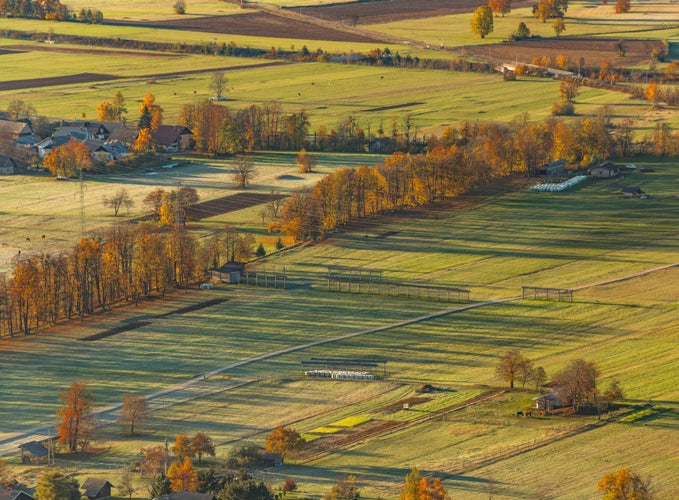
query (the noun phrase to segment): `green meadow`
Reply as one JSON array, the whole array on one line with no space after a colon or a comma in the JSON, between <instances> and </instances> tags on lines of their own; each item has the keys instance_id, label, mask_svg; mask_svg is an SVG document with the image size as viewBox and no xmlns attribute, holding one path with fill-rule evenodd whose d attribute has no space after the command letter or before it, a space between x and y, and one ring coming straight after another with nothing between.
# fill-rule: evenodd
<instances>
[{"instance_id":1,"label":"green meadow","mask_svg":"<svg viewBox=\"0 0 679 500\"><path fill-rule=\"evenodd\" d=\"M288 250L257 263L271 270L287 267L290 289L219 285L215 290L182 292L141 307L129 307L17 341L2 340L4 390L0 396L0 420L5 437L29 426L52 422L59 392L74 377L88 380L100 408L119 402L124 393L149 394L238 361L293 347L298 349L231 368L178 392L174 400L152 413L138 437L126 437L115 423L98 429L94 452L78 459L59 455L57 462L80 475L109 476L133 460L141 447L159 444L180 432L209 432L218 444L218 458L207 461L215 465L234 446L249 441L261 444L275 425L292 425L317 445L382 421L399 424L395 430L302 460L292 460L280 470L267 472L262 478L276 486L293 476L304 495L318 499L340 475L356 474L364 498L394 498L410 465L442 477L450 494L467 498L524 498L540 495L550 498L594 498L596 481L605 473L627 465L651 477L661 499L676 495L677 427L677 282L679 271L676 267L630 276L657 267L676 263L677 171L673 161L634 160L655 171L625 174L624 184L640 185L650 196L645 200L625 200L618 195L623 181L590 181L563 193L532 193L525 182L493 193L464 195L449 208L433 207L374 220L336 234L322 243ZM597 423L596 416L516 418L515 413L530 408L532 390L506 392L467 406L463 404L499 384L493 373L498 357L511 348L518 349L551 375L577 357L597 362L602 388L617 378L625 391L625 406ZM384 270L384 281L469 288L473 302L515 297L509 301L456 311L460 304L327 290L326 265L339 265ZM384 381L350 382L305 379L303 362L313 357L386 357L388 374ZM575 288L573 303L519 299L522 285ZM90 343L77 339L133 321L149 321L148 325ZM408 410L385 410L413 397L423 383L441 389ZM159 314L217 297L228 299L222 305L158 319ZM336 337L437 313L436 317L342 339ZM552 471L569 482L568 492L558 489L563 482L541 480ZM462 408L430 419L426 416L456 404ZM22 468L28 481L37 470ZM139 496L143 499L144 481L138 478ZM655 411L643 413L649 402Z\"/></svg>"},{"instance_id":2,"label":"green meadow","mask_svg":"<svg viewBox=\"0 0 679 500\"><path fill-rule=\"evenodd\" d=\"M293 457L281 468L255 471L256 477L279 489L287 477L297 480L300 491L287 497L319 500L341 476L355 475L363 499L398 498L399 485L412 465L442 480L452 498L597 498L596 483L605 474L627 466L651 478L658 499L679 497L679 363L677 353L679 171L674 159L633 158L628 160L653 171L625 171L623 179L587 181L563 193L530 193L530 180L518 179L503 187L489 186L442 204L360 221L320 242L272 253L277 234L267 232L258 206L218 215L190 225L200 238L233 224L263 242L270 255L256 262L257 268L288 272L288 289L218 284L215 289L181 291L15 339L0 338L0 444L29 427L54 423L59 393L75 378L87 380L99 409L118 404L126 393L147 395L192 382L153 401L153 410L132 438L104 411L89 454L57 456L57 464L81 481L93 475L116 483L144 447L161 445L180 433L207 432L217 444L217 457L204 457L205 465L219 468L233 447L249 442L261 445L274 427L288 424L303 434L315 451L306 458ZM279 102L285 112L307 111L313 130L322 125L331 128L350 115L370 134L410 115L420 135L436 133L463 120L506 122L526 111L532 120L544 120L557 97L558 82L539 78L504 82L502 76L315 63L284 64L279 67L227 69L264 60L135 52L134 57L112 55L103 49L95 54L32 52L0 55L0 81L93 72L118 75L118 80L0 92L0 110L16 97L33 104L40 115L64 118L96 117L96 106L120 89L127 100L130 121L135 121L138 103L149 90L165 110L165 123L175 123L182 105L209 97L210 72L155 79L170 71L227 70L229 107ZM0 269L9 269L18 253L52 252L71 246L80 235L80 182L56 182L46 174L0 177ZM142 198L156 187L194 186L203 201L237 193L230 160L179 155L174 169L151 168L132 174L100 170L83 181L86 231L93 232L143 214ZM625 392L620 407L605 415L517 417L532 406L533 387L504 390L495 376L496 360L509 349L518 349L551 376L579 357L597 363L601 389L617 379ZM191 43L226 42L249 47L367 52L376 45L221 35L184 31L0 19L2 29ZM542 37L552 36L551 23L537 22L526 8L495 19L495 31L482 41L469 35L469 14L367 26L372 30L429 44L435 51L390 44L391 51L422 57L451 58L437 48L504 41L521 20ZM666 3L634 4L630 15L612 16L613 4L570 3L564 35L668 38L674 55L679 29L661 27L676 18L676 8ZM382 156L319 154L315 173L299 174L294 153L252 153L256 172L248 191L289 193L313 184L336 168L376 164ZM385 282L469 289L471 304L328 290L327 269L331 264L383 271ZM660 122L679 124L673 108L654 109L619 93L583 87L575 102L578 119L610 105L614 122L632 116L640 137ZM304 377L306 360L335 357L386 357L386 378L375 381L320 380ZM153 20L176 19L169 3L97 2L68 4L73 8L100 8L108 19ZM574 289L573 303L520 298L523 285ZM224 2L187 0L187 16L239 13L237 6ZM123 187L136 203L115 219L103 199ZM12 449L4 460L31 487L44 469L22 464ZM144 325L94 342L82 338L137 321ZM391 429L334 448L327 444L380 426ZM226 299L220 304L182 314L165 314L215 298ZM148 498L148 480L134 473L135 500ZM622 186L640 186L648 199L622 199ZM418 389L429 383L437 390L423 395Z\"/></svg>"},{"instance_id":3,"label":"green meadow","mask_svg":"<svg viewBox=\"0 0 679 500\"><path fill-rule=\"evenodd\" d=\"M118 89L126 99L129 120L134 121L139 103L147 92L152 92L163 109L165 123L176 123L182 106L212 96L209 87L211 72L162 78L153 76L173 70L212 69L226 72L228 83L226 106L235 109L276 102L288 113L304 110L309 116L312 132L322 125L330 130L351 115L367 133L376 135L380 129L388 134L395 119L400 123L406 115L410 116L419 134L439 133L447 126L466 120L506 122L526 111L534 121L550 116L552 104L558 99L558 82L548 79L522 79L506 83L499 74L482 74L315 63L300 63L258 68L253 60L203 56L168 55L167 59L114 56L100 68L100 72L121 76L117 80L0 92L0 107L6 107L11 100L18 98L34 104L39 114L73 119L96 118L96 107L104 100L110 100ZM53 54L39 52L0 56L0 63L7 70L5 78L19 74L29 77L59 76L88 72L89 63L100 59L106 52L102 50L101 55L59 54L57 58L69 69L56 69L48 75L44 68L49 66ZM621 116L641 116L649 109L645 102L632 100L626 95L599 89L583 88L577 99L576 110L579 115L594 114L602 105L608 105ZM242 61L253 68L229 69L240 65Z\"/></svg>"},{"instance_id":4,"label":"green meadow","mask_svg":"<svg viewBox=\"0 0 679 500\"><path fill-rule=\"evenodd\" d=\"M533 16L531 8L518 8L503 16L493 17L493 31L482 39L470 32L471 13L390 22L368 25L370 30L390 35L424 41L434 47L458 47L469 45L500 43L508 40L516 30L519 23L524 22L532 35L547 38L555 37L552 21L543 22ZM671 25L679 19L677 11L669 3L648 2L634 4L633 10L626 14L614 14L614 3L596 5L589 2L569 2L568 9L564 20L566 28L561 37L565 39L574 36L598 36L628 38L643 38L674 39L679 35L679 31Z\"/></svg>"}]
</instances>

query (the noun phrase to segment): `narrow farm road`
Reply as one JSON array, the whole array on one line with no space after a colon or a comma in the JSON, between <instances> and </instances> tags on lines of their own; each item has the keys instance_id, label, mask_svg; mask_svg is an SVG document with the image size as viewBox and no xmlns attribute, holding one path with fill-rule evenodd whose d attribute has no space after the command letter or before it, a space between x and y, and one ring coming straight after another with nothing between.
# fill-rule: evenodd
<instances>
[{"instance_id":1,"label":"narrow farm road","mask_svg":"<svg viewBox=\"0 0 679 500\"><path fill-rule=\"evenodd\" d=\"M468 310L521 299L521 295L475 303L466 304L383 326L358 331L334 337L288 347L231 363L190 379L180 384L146 395L150 412L176 404L235 388L250 382L249 380L213 380L211 377L245 365L321 345L401 327ZM47 424L11 434L0 440L0 457L15 453L20 445L27 442L46 439L48 435L55 436L56 432L53 424ZM673 267L679 266L679 262L651 268L635 273L573 288L571 290L580 290L623 281ZM93 414L98 421L104 423L111 423L117 420L121 407L120 403L96 410Z\"/></svg>"}]
</instances>

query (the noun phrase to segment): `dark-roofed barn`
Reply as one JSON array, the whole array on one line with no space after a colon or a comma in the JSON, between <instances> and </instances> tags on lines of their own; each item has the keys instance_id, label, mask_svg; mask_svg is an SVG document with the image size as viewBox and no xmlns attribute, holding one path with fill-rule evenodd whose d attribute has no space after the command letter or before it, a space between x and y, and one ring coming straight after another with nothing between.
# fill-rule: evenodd
<instances>
[{"instance_id":1,"label":"dark-roofed barn","mask_svg":"<svg viewBox=\"0 0 679 500\"><path fill-rule=\"evenodd\" d=\"M49 453L48 449L41 443L35 441L31 441L21 444L19 447L22 453L22 463L38 463L46 461L48 457Z\"/></svg>"},{"instance_id":2,"label":"dark-roofed barn","mask_svg":"<svg viewBox=\"0 0 679 500\"><path fill-rule=\"evenodd\" d=\"M156 131L152 133L151 139L151 143L159 149L161 149L167 152L174 152L189 149L192 132L186 127L182 126L160 125Z\"/></svg>"},{"instance_id":3,"label":"dark-roofed barn","mask_svg":"<svg viewBox=\"0 0 679 500\"><path fill-rule=\"evenodd\" d=\"M92 478L86 479L81 488L85 490L84 495L89 500L96 500L110 497L113 486L110 482L104 479Z\"/></svg>"}]
</instances>

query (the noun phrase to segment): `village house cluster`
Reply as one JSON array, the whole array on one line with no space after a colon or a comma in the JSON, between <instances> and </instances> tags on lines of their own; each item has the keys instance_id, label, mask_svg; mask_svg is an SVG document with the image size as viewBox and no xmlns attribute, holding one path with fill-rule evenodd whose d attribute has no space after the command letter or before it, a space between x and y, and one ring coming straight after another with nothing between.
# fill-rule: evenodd
<instances>
[{"instance_id":1,"label":"village house cluster","mask_svg":"<svg viewBox=\"0 0 679 500\"><path fill-rule=\"evenodd\" d=\"M28 167L38 165L53 149L66 143L74 138L85 145L95 161L103 164L114 161L125 159L137 138L138 130L123 122L80 121L64 122L50 135L46 137L39 136L28 123L22 121L0 120L0 174L12 174ZM172 153L189 149L191 145L191 132L188 128L178 125L160 125L151 135L151 147L158 152Z\"/></svg>"}]
</instances>

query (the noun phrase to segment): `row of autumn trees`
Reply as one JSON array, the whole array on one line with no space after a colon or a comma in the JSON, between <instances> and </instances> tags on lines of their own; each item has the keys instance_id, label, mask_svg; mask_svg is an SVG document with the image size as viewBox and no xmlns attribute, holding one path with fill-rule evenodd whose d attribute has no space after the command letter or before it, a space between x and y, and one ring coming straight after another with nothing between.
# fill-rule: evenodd
<instances>
[{"instance_id":1,"label":"row of autumn trees","mask_svg":"<svg viewBox=\"0 0 679 500\"><path fill-rule=\"evenodd\" d=\"M527 115L520 115L511 124L475 123L464 122L457 128L448 127L440 137L429 137L426 154L395 153L373 167L361 166L355 169L341 168L319 181L314 188L294 193L284 205L280 218L270 229L278 229L300 241L318 238L335 229L358 219L429 203L466 192L470 189L495 179L518 173L534 176L541 166L552 160L562 158L582 166L591 166L617 154L622 156L631 153L633 133L631 123L622 124L614 137L609 126L608 111L604 110L597 117L568 122L551 118L542 123L529 123Z\"/></svg>"},{"instance_id":2,"label":"row of autumn trees","mask_svg":"<svg viewBox=\"0 0 679 500\"><path fill-rule=\"evenodd\" d=\"M223 232L217 232L201 243L178 222L165 227L154 223L120 223L99 236L81 239L70 251L19 258L10 275L0 275L0 336L26 334L64 319L72 319L110 308L113 304L124 301L135 301L153 292L165 293L171 287L186 287L195 280L205 277L211 267L218 267L226 257L248 259L254 253L254 242L251 237L239 235L233 227L227 225ZM168 209L168 217L176 212Z\"/></svg>"}]
</instances>

